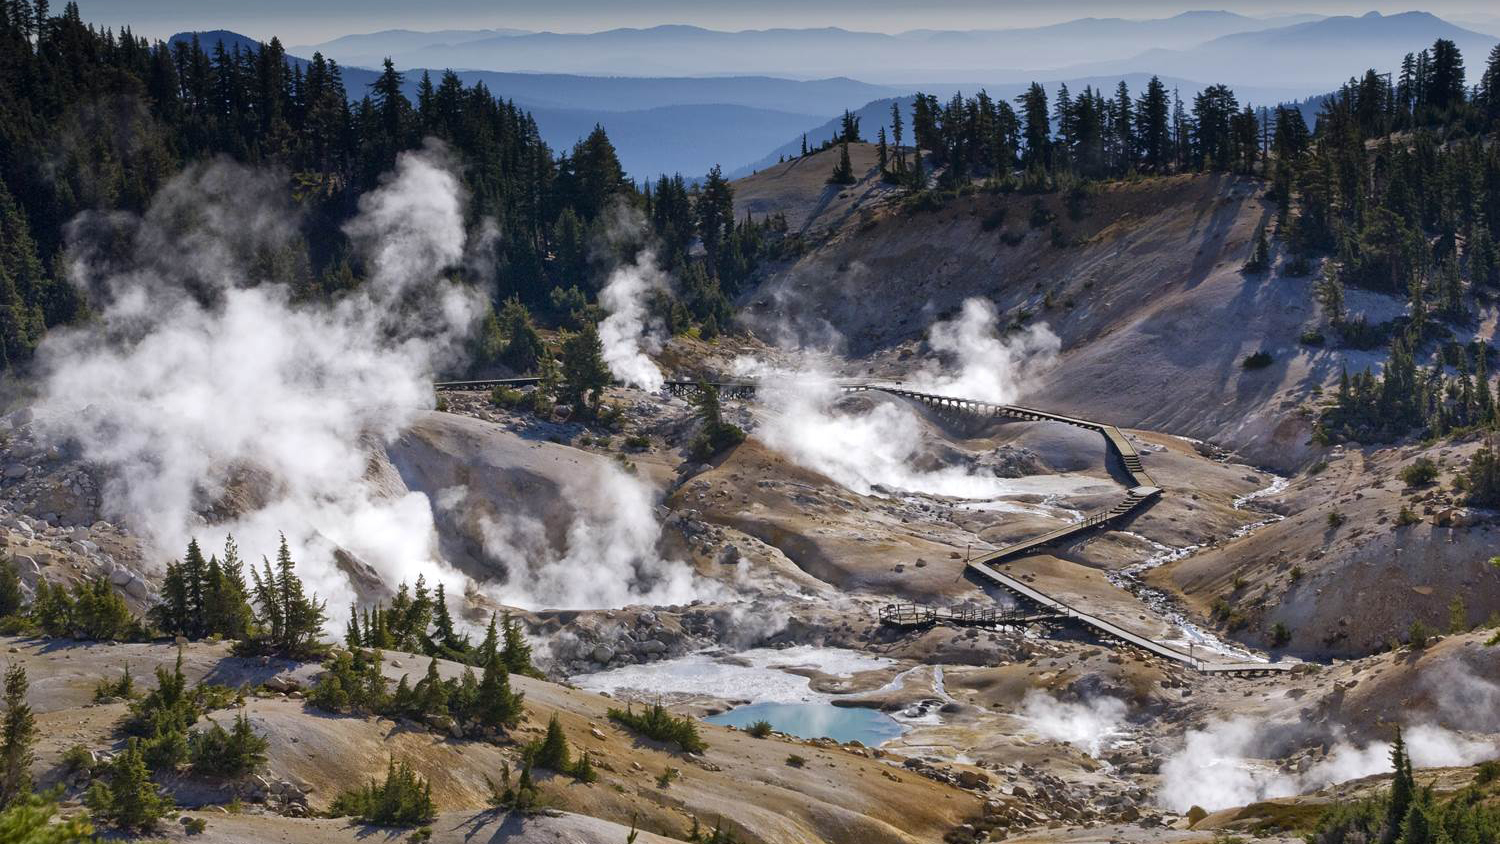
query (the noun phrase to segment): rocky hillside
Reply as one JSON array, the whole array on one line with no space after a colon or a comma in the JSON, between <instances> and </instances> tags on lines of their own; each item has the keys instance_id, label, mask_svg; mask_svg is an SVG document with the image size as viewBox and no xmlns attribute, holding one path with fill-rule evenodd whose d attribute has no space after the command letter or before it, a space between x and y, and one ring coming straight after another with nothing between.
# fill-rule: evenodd
<instances>
[{"instance_id":1,"label":"rocky hillside","mask_svg":"<svg viewBox=\"0 0 1500 844\"><path fill-rule=\"evenodd\" d=\"M1020 402L1170 435L1208 441L1240 461L1296 476L1285 490L1259 498L1251 508L1291 517L1241 535L1189 520L1169 547L1184 550L1152 580L1185 598L1200 616L1259 646L1269 645L1278 622L1287 626L1290 651L1310 655L1367 653L1405 635L1413 620L1446 630L1450 601L1463 594L1471 624L1500 611L1500 592L1489 586L1500 573L1488 566L1496 514L1462 508L1447 488L1451 473L1479 446L1475 440L1418 447L1329 449L1314 442L1311 420L1343 371L1378 370L1386 353L1308 344L1303 336L1328 331L1309 276L1291 276L1283 259L1262 275L1243 271L1256 232L1274 213L1258 180L1219 175L1187 175L1103 184L1085 191L1034 195L974 192L929 203L900 202L872 174L843 191L808 179L792 181L793 168L784 165L741 180L744 195L811 209L807 252L775 269L743 303L742 319L763 336L836 346L873 377L905 378L934 355L922 338L934 320L955 316L965 299L983 296L1012 327L1046 325L1062 342L1056 360L1021 386ZM1349 311L1378 324L1404 313L1400 298L1350 290ZM1447 468L1437 484L1410 490L1396 476L1421 453ZM1474 323L1447 326L1456 340L1495 339L1497 310L1489 303ZM1248 369L1244 359L1258 351L1269 355L1269 365ZM1396 524L1403 505L1422 523ZM1331 530L1328 517L1335 509L1348 525Z\"/></svg>"}]
</instances>

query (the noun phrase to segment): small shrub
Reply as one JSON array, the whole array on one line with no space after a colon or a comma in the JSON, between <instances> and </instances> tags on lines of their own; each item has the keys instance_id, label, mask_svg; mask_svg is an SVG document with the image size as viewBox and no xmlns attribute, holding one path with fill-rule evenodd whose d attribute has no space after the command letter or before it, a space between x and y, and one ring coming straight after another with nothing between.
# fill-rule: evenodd
<instances>
[{"instance_id":1,"label":"small shrub","mask_svg":"<svg viewBox=\"0 0 1500 844\"><path fill-rule=\"evenodd\" d=\"M436 400L435 410L439 412L447 412L449 409L449 404L447 399L445 396L439 395Z\"/></svg>"},{"instance_id":2,"label":"small shrub","mask_svg":"<svg viewBox=\"0 0 1500 844\"><path fill-rule=\"evenodd\" d=\"M658 788L665 789L669 787L671 783L680 778L681 773L680 770L674 767L667 767L656 779L656 784Z\"/></svg>"},{"instance_id":3,"label":"small shrub","mask_svg":"<svg viewBox=\"0 0 1500 844\"><path fill-rule=\"evenodd\" d=\"M1303 345L1314 346L1324 346L1326 339L1322 332L1314 329L1303 332L1300 336L1300 341Z\"/></svg>"},{"instance_id":4,"label":"small shrub","mask_svg":"<svg viewBox=\"0 0 1500 844\"><path fill-rule=\"evenodd\" d=\"M758 720L747 727L746 732L753 737L758 738L766 738L773 732L773 726L769 721L763 720Z\"/></svg>"},{"instance_id":5,"label":"small shrub","mask_svg":"<svg viewBox=\"0 0 1500 844\"><path fill-rule=\"evenodd\" d=\"M651 444L649 437L641 434L633 434L625 438L624 443L625 448L633 450L644 450L649 448Z\"/></svg>"},{"instance_id":6,"label":"small shrub","mask_svg":"<svg viewBox=\"0 0 1500 844\"><path fill-rule=\"evenodd\" d=\"M1006 216L1006 210L1003 206L993 210L986 215L981 222L981 226L984 231L993 231L1000 228L1003 224Z\"/></svg>"},{"instance_id":7,"label":"small shrub","mask_svg":"<svg viewBox=\"0 0 1500 844\"><path fill-rule=\"evenodd\" d=\"M134 699L137 694L128 665L125 666L119 679L114 681L104 680L96 685L94 696L95 702L102 702L115 699L128 700Z\"/></svg>"},{"instance_id":8,"label":"small shrub","mask_svg":"<svg viewBox=\"0 0 1500 844\"><path fill-rule=\"evenodd\" d=\"M1278 622L1273 626L1272 635L1272 647L1278 648L1283 647L1289 643L1292 637L1291 629L1283 622Z\"/></svg>"},{"instance_id":9,"label":"small shrub","mask_svg":"<svg viewBox=\"0 0 1500 844\"><path fill-rule=\"evenodd\" d=\"M1417 524L1422 521L1421 517L1409 506L1403 505L1398 514L1395 524L1399 527L1404 527Z\"/></svg>"},{"instance_id":10,"label":"small shrub","mask_svg":"<svg viewBox=\"0 0 1500 844\"><path fill-rule=\"evenodd\" d=\"M228 779L240 778L254 773L266 763L267 740L254 732L246 715L242 711L236 718L233 729L228 731L215 722L206 730L192 732L188 742L192 769L195 774Z\"/></svg>"},{"instance_id":11,"label":"small shrub","mask_svg":"<svg viewBox=\"0 0 1500 844\"><path fill-rule=\"evenodd\" d=\"M419 776L404 762L398 764L392 759L389 764L385 781L378 784L372 780L367 786L341 792L330 805L329 814L334 817L349 816L365 823L389 826L412 826L429 822L437 815L432 801L430 784Z\"/></svg>"},{"instance_id":12,"label":"small shrub","mask_svg":"<svg viewBox=\"0 0 1500 844\"><path fill-rule=\"evenodd\" d=\"M1263 351L1259 351L1244 358L1241 363L1242 368L1246 370L1257 370L1265 368L1272 364L1273 359L1269 352Z\"/></svg>"},{"instance_id":13,"label":"small shrub","mask_svg":"<svg viewBox=\"0 0 1500 844\"><path fill-rule=\"evenodd\" d=\"M806 758L797 754L789 754L786 758L785 763L787 766L797 768L802 768L806 766L807 762Z\"/></svg>"},{"instance_id":14,"label":"small shrub","mask_svg":"<svg viewBox=\"0 0 1500 844\"><path fill-rule=\"evenodd\" d=\"M73 774L84 771L91 771L94 763L93 756L89 750L82 744L74 744L65 751L60 761L63 771L69 774Z\"/></svg>"},{"instance_id":15,"label":"small shrub","mask_svg":"<svg viewBox=\"0 0 1500 844\"><path fill-rule=\"evenodd\" d=\"M1420 457L1401 470L1399 476L1406 485L1413 488L1425 486L1434 482L1438 477L1439 469L1436 463L1427 457Z\"/></svg>"},{"instance_id":16,"label":"small shrub","mask_svg":"<svg viewBox=\"0 0 1500 844\"><path fill-rule=\"evenodd\" d=\"M598 781L598 775L591 762L591 754L585 750L580 755L569 771L576 781L591 784Z\"/></svg>"},{"instance_id":17,"label":"small shrub","mask_svg":"<svg viewBox=\"0 0 1500 844\"><path fill-rule=\"evenodd\" d=\"M1300 565L1295 565L1290 572L1290 577L1293 582L1299 581L1304 577L1305 573Z\"/></svg>"},{"instance_id":18,"label":"small shrub","mask_svg":"<svg viewBox=\"0 0 1500 844\"><path fill-rule=\"evenodd\" d=\"M1310 476L1315 476L1320 474L1328 468L1328 464L1326 460L1319 460L1313 464L1308 468L1307 473Z\"/></svg>"},{"instance_id":19,"label":"small shrub","mask_svg":"<svg viewBox=\"0 0 1500 844\"><path fill-rule=\"evenodd\" d=\"M491 403L499 408L514 409L523 405L528 397L522 391L499 385L492 390L490 398Z\"/></svg>"},{"instance_id":20,"label":"small shrub","mask_svg":"<svg viewBox=\"0 0 1500 844\"><path fill-rule=\"evenodd\" d=\"M1479 764L1476 770L1475 780L1476 784L1487 784L1500 778L1500 760L1489 760Z\"/></svg>"},{"instance_id":21,"label":"small shrub","mask_svg":"<svg viewBox=\"0 0 1500 844\"><path fill-rule=\"evenodd\" d=\"M188 817L183 820L182 824L187 835L194 836L202 834L206 830L207 824L206 819L193 817Z\"/></svg>"},{"instance_id":22,"label":"small shrub","mask_svg":"<svg viewBox=\"0 0 1500 844\"><path fill-rule=\"evenodd\" d=\"M1347 522L1347 516L1338 510L1333 510L1328 513L1326 521L1329 528L1335 530Z\"/></svg>"},{"instance_id":23,"label":"small shrub","mask_svg":"<svg viewBox=\"0 0 1500 844\"><path fill-rule=\"evenodd\" d=\"M707 747L692 718L672 716L658 703L637 713L629 706L624 710L613 708L608 709L608 717L636 732L658 741L676 744L684 752L703 752Z\"/></svg>"},{"instance_id":24,"label":"small shrub","mask_svg":"<svg viewBox=\"0 0 1500 844\"><path fill-rule=\"evenodd\" d=\"M1419 619L1413 621L1408 631L1408 643L1414 650L1422 650L1428 645L1431 637L1431 632L1427 625Z\"/></svg>"}]
</instances>

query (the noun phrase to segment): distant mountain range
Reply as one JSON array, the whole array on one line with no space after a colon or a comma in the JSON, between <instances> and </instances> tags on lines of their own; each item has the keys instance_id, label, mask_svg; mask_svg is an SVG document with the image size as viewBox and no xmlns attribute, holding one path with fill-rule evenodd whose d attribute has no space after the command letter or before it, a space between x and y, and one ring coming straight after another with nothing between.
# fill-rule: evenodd
<instances>
[{"instance_id":1,"label":"distant mountain range","mask_svg":"<svg viewBox=\"0 0 1500 844\"><path fill-rule=\"evenodd\" d=\"M351 98L363 97L378 72L358 64L379 65L379 54L391 53L405 74L407 93L413 98L423 68L456 67L466 85L482 81L491 91L532 111L544 138L554 149L566 149L599 122L609 131L628 173L642 179L676 171L695 178L714 164L741 175L798 151L804 131L813 145L833 134L833 119L846 108L861 113L869 138L887 119L890 101L900 99L909 109L910 95L919 89L946 99L954 92L987 89L992 96L1012 98L1034 79L1054 90L1060 80L1076 91L1087 84L1110 91L1123 78L1137 94L1155 73L1187 99L1208 82L1230 83L1243 103L1270 105L1325 93L1367 68L1394 70L1405 53L1426 48L1438 37L1454 40L1467 57L1472 78L1498 39L1421 12L1365 16L1253 18L1226 12L1191 12L1160 20L1083 19L1045 27L1010 30L919 30L893 35L826 29L721 32L686 26L622 29L590 34L531 33L514 30L389 31L347 36L290 52L308 57L314 49L340 61ZM257 41L223 30L198 34L206 50L218 42L258 50ZM603 75L482 69L487 67L592 69ZM851 77L864 68L872 79L901 80L877 84ZM750 69L773 70L771 75L725 75ZM788 76L813 76L827 70L828 78L795 79ZM1064 62L1084 54L1088 61Z\"/></svg>"},{"instance_id":2,"label":"distant mountain range","mask_svg":"<svg viewBox=\"0 0 1500 844\"><path fill-rule=\"evenodd\" d=\"M494 33L489 31L416 33L404 31L341 38L311 47L348 64L377 65L387 56L403 67L440 66L489 70L635 76L770 75L804 78L849 75L873 81L900 83L966 77L980 71L990 74L1000 69L1054 68L1082 62L1128 58L1147 47L1183 49L1223 35L1282 27L1318 19L1312 15L1254 18L1223 11L1200 11L1159 19L1088 18L1042 27L994 30L916 30L893 35L833 28L720 31L681 25L584 33Z\"/></svg>"},{"instance_id":3,"label":"distant mountain range","mask_svg":"<svg viewBox=\"0 0 1500 844\"><path fill-rule=\"evenodd\" d=\"M1383 72L1397 70L1404 54L1428 48L1438 37L1454 41L1467 58L1471 77L1477 77L1490 50L1500 39L1453 24L1427 12L1412 12L1388 15L1372 12L1359 17L1340 16L1274 29L1226 35L1187 50L1151 49L1128 62L1132 69L1232 84L1252 81L1258 85L1298 87L1311 91L1332 88L1370 68ZM1075 66L1069 70L1101 73L1118 72L1122 65L1114 60Z\"/></svg>"},{"instance_id":4,"label":"distant mountain range","mask_svg":"<svg viewBox=\"0 0 1500 844\"><path fill-rule=\"evenodd\" d=\"M731 171L841 110L902 90L842 79L803 82L777 78L633 79L463 71L458 74L468 86L481 81L497 96L512 100L532 113L543 139L555 150L566 150L601 122L606 128L628 173L639 180L679 172L691 178L703 175L716 163ZM202 47L211 52L219 42L228 49L259 50L260 42L226 29L196 33ZM342 67L345 85L351 100L362 98L379 75L374 69ZM423 69L405 70L404 92L414 101ZM178 33L170 41L190 41L195 33ZM305 69L308 59L289 55L289 60Z\"/></svg>"}]
</instances>

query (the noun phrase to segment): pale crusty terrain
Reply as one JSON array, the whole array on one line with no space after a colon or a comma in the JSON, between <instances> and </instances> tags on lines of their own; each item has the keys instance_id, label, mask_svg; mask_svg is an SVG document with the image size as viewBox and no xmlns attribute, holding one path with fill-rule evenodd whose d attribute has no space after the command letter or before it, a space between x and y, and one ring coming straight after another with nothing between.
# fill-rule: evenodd
<instances>
[{"instance_id":1,"label":"pale crusty terrain","mask_svg":"<svg viewBox=\"0 0 1500 844\"><path fill-rule=\"evenodd\" d=\"M979 802L968 792L905 772L863 750L750 737L742 732L703 724L709 750L700 757L671 752L610 723L605 713L616 701L556 684L514 675L512 685L525 693L528 720L514 736L524 743L540 735L550 715L557 712L576 751L589 750L602 777L596 785L582 785L564 777L540 774L539 786L546 805L628 826L634 817L644 829L682 836L696 814L709 827L720 818L746 842L917 842L937 839L979 811ZM452 739L415 724L381 719L329 715L307 707L301 700L276 694L249 697L244 708L253 725L270 740L268 777L302 784L313 809L324 808L339 790L378 772L390 756L407 761L430 782L440 811L473 813L487 807L486 775L498 780L502 761L518 768L517 747ZM63 752L75 744L104 750L119 744L115 731L126 704L92 704L93 686L127 664L148 688L156 666L170 666L178 651L171 645L111 645L5 639L3 664L22 663L37 683L30 698L42 732L35 771L40 782L50 782ZM183 648L188 678L252 688L279 674L307 687L320 668L231 657L226 645L192 644ZM188 777L172 777L165 783L184 807L224 803L228 794ZM390 679L424 674L429 660L391 652L382 667ZM656 777L670 767L682 773L667 789L656 786ZM810 760L801 769L785 764L792 752ZM444 676L457 676L462 667L442 662ZM211 714L220 721L232 713Z\"/></svg>"}]
</instances>

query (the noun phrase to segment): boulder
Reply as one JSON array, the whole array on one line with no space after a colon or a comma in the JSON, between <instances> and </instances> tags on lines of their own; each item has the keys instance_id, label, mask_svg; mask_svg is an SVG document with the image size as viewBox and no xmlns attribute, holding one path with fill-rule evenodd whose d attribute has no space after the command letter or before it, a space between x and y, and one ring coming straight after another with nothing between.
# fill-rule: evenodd
<instances>
[{"instance_id":1,"label":"boulder","mask_svg":"<svg viewBox=\"0 0 1500 844\"><path fill-rule=\"evenodd\" d=\"M284 693L301 689L301 683L295 678L285 674L278 674L266 680L264 684L267 688L277 692Z\"/></svg>"},{"instance_id":2,"label":"boulder","mask_svg":"<svg viewBox=\"0 0 1500 844\"><path fill-rule=\"evenodd\" d=\"M982 772L967 769L959 771L958 778L960 786L967 789L987 788L990 783L990 779L988 775Z\"/></svg>"},{"instance_id":3,"label":"boulder","mask_svg":"<svg viewBox=\"0 0 1500 844\"><path fill-rule=\"evenodd\" d=\"M594 647L591 653L591 659L602 664L607 664L615 658L615 650L611 647L605 644L599 644Z\"/></svg>"}]
</instances>

